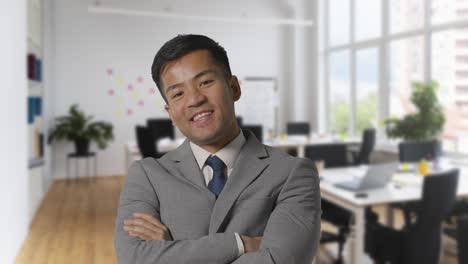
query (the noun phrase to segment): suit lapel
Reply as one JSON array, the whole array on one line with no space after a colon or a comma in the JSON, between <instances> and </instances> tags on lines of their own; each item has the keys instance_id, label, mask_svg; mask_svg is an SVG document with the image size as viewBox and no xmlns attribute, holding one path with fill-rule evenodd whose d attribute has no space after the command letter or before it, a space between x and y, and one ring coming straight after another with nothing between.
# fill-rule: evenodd
<instances>
[{"instance_id":1,"label":"suit lapel","mask_svg":"<svg viewBox=\"0 0 468 264\"><path fill-rule=\"evenodd\" d=\"M208 199L213 205L217 198L214 195L206 186L204 178L200 169L197 163L190 147L189 141L187 139L182 145L175 150L169 153L168 157L173 162L177 172L175 175L199 189L201 192L206 194Z\"/></svg>"},{"instance_id":2,"label":"suit lapel","mask_svg":"<svg viewBox=\"0 0 468 264\"><path fill-rule=\"evenodd\" d=\"M217 200L213 209L211 217L209 232L214 234L218 231L233 205L242 191L253 181L254 181L269 164L268 159L263 159L269 156L264 147L253 135L246 133L244 134L248 134L247 141L241 150L235 163L234 168L223 190Z\"/></svg>"}]
</instances>

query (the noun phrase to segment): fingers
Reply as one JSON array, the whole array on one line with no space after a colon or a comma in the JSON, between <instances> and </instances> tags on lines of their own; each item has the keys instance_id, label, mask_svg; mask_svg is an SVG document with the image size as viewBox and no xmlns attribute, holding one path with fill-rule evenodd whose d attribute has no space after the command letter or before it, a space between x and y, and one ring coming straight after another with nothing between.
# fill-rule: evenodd
<instances>
[{"instance_id":1,"label":"fingers","mask_svg":"<svg viewBox=\"0 0 468 264\"><path fill-rule=\"evenodd\" d=\"M158 236L155 232L148 230L143 229L145 228L137 227L124 227L124 230L126 230L130 236L139 237L140 239L147 240L156 240Z\"/></svg>"},{"instance_id":2,"label":"fingers","mask_svg":"<svg viewBox=\"0 0 468 264\"><path fill-rule=\"evenodd\" d=\"M142 213L133 213L134 219L128 219L124 220L124 225L123 229L131 236L138 237L144 240L172 240L167 227L161 223L158 219L148 214Z\"/></svg>"},{"instance_id":3,"label":"fingers","mask_svg":"<svg viewBox=\"0 0 468 264\"><path fill-rule=\"evenodd\" d=\"M159 227L165 227L159 220L152 216L148 214L144 213L138 213L138 212L133 214L134 217L137 218L143 219Z\"/></svg>"},{"instance_id":4,"label":"fingers","mask_svg":"<svg viewBox=\"0 0 468 264\"><path fill-rule=\"evenodd\" d=\"M139 219L133 219L131 220L124 220L124 225L128 227L140 227L153 231L157 231L162 228L156 226L149 222L145 220Z\"/></svg>"}]
</instances>

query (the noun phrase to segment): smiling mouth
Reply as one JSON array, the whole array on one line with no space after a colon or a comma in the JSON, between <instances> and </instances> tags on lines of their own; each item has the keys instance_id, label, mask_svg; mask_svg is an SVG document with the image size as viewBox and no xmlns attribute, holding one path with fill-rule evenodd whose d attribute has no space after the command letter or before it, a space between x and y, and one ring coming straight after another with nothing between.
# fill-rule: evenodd
<instances>
[{"instance_id":1,"label":"smiling mouth","mask_svg":"<svg viewBox=\"0 0 468 264\"><path fill-rule=\"evenodd\" d=\"M190 119L191 121L196 122L202 119L207 116L209 116L215 111L206 111L199 113L194 116Z\"/></svg>"}]
</instances>

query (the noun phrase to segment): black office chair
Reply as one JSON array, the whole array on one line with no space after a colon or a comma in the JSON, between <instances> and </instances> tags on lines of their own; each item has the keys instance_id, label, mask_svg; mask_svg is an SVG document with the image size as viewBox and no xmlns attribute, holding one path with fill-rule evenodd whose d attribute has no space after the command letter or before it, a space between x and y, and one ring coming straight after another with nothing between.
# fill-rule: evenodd
<instances>
[{"instance_id":1,"label":"black office chair","mask_svg":"<svg viewBox=\"0 0 468 264\"><path fill-rule=\"evenodd\" d=\"M243 124L242 129L251 131L257 138L261 143L263 139L263 129L262 125L244 125Z\"/></svg>"},{"instance_id":2,"label":"black office chair","mask_svg":"<svg viewBox=\"0 0 468 264\"><path fill-rule=\"evenodd\" d=\"M304 153L306 157L315 161L323 160L325 163L325 167L329 168L340 167L348 166L349 164L347 154L347 145L343 143L336 143L331 144L322 144L310 145L305 147L305 153Z\"/></svg>"},{"instance_id":3,"label":"black office chair","mask_svg":"<svg viewBox=\"0 0 468 264\"><path fill-rule=\"evenodd\" d=\"M174 127L171 120L167 118L151 118L153 119L149 119L145 122L147 123L147 127L150 128L156 141L161 138L168 137L172 139L176 138L175 137Z\"/></svg>"},{"instance_id":4,"label":"black office chair","mask_svg":"<svg viewBox=\"0 0 468 264\"><path fill-rule=\"evenodd\" d=\"M243 125L243 118L240 116L236 116L236 119L239 127L242 127Z\"/></svg>"},{"instance_id":5,"label":"black office chair","mask_svg":"<svg viewBox=\"0 0 468 264\"><path fill-rule=\"evenodd\" d=\"M457 224L457 243L458 259L458 263L461 264L467 264L468 262L468 213L466 214L458 217Z\"/></svg>"},{"instance_id":6,"label":"black office chair","mask_svg":"<svg viewBox=\"0 0 468 264\"><path fill-rule=\"evenodd\" d=\"M141 126L137 125L136 128L136 132L137 144L142 157L143 158L149 157L158 158L163 155L159 153L158 153L155 139L151 130L151 129L145 126Z\"/></svg>"},{"instance_id":7,"label":"black office chair","mask_svg":"<svg viewBox=\"0 0 468 264\"><path fill-rule=\"evenodd\" d=\"M399 153L399 158L400 162L418 162L422 159L429 159L429 160L438 158L441 154L441 148L439 140L421 140L419 141L412 141L402 142L398 145Z\"/></svg>"},{"instance_id":8,"label":"black office chair","mask_svg":"<svg viewBox=\"0 0 468 264\"><path fill-rule=\"evenodd\" d=\"M369 164L370 155L371 153L374 149L376 141L376 130L372 128L368 129L365 129L363 133L361 147L357 150L352 150L350 151L353 157L353 163L354 165L365 164Z\"/></svg>"},{"instance_id":9,"label":"black office chair","mask_svg":"<svg viewBox=\"0 0 468 264\"><path fill-rule=\"evenodd\" d=\"M455 200L459 174L458 168L449 171L441 173L426 176L424 179L422 197L416 220L401 230L397 230L378 224L376 215L367 218L365 241L365 251L376 261L384 263L398 263L396 264L415 263L435 264L439 263L439 257L441 242L441 224L444 218L448 215Z\"/></svg>"},{"instance_id":10,"label":"black office chair","mask_svg":"<svg viewBox=\"0 0 468 264\"><path fill-rule=\"evenodd\" d=\"M338 228L338 233L336 234L326 231L322 231L320 242L321 244L332 243L338 243L338 256L334 263L339 264L343 263L343 250L346 239L350 231L350 227L352 216L351 212L325 200L321 199L322 211L322 220L329 222ZM325 168L344 167L348 165L347 156L347 148L346 144L325 144L321 145L311 145L305 147L305 157L309 158L315 161L323 160Z\"/></svg>"},{"instance_id":11,"label":"black office chair","mask_svg":"<svg viewBox=\"0 0 468 264\"><path fill-rule=\"evenodd\" d=\"M423 159L436 159L440 156L441 152L441 148L439 140L421 140L419 141L408 141L399 143L398 147L399 153L399 158L400 162L418 162ZM397 203L392 205L392 207L402 209L404 217L405 225L410 221L411 216L414 212L414 209L418 207L418 202L409 202L405 203Z\"/></svg>"},{"instance_id":12,"label":"black office chair","mask_svg":"<svg viewBox=\"0 0 468 264\"><path fill-rule=\"evenodd\" d=\"M287 125L287 134L290 135L309 135L310 133L310 124L307 122L288 122Z\"/></svg>"}]
</instances>

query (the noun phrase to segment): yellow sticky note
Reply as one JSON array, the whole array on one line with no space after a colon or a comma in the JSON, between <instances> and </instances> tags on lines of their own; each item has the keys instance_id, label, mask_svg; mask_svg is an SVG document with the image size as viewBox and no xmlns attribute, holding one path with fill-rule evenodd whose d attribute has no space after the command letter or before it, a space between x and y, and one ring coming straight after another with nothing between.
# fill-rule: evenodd
<instances>
[{"instance_id":1,"label":"yellow sticky note","mask_svg":"<svg viewBox=\"0 0 468 264\"><path fill-rule=\"evenodd\" d=\"M135 100L139 99L140 95L138 92L134 92L133 95L134 99L137 99Z\"/></svg>"},{"instance_id":2,"label":"yellow sticky note","mask_svg":"<svg viewBox=\"0 0 468 264\"><path fill-rule=\"evenodd\" d=\"M116 82L119 84L123 84L124 82L124 78L121 76L120 76L116 78Z\"/></svg>"},{"instance_id":3,"label":"yellow sticky note","mask_svg":"<svg viewBox=\"0 0 468 264\"><path fill-rule=\"evenodd\" d=\"M120 98L116 98L115 102L117 105L121 105L122 103L122 99Z\"/></svg>"},{"instance_id":4,"label":"yellow sticky note","mask_svg":"<svg viewBox=\"0 0 468 264\"><path fill-rule=\"evenodd\" d=\"M121 109L117 109L114 113L117 117L120 117L122 114L122 110Z\"/></svg>"}]
</instances>

